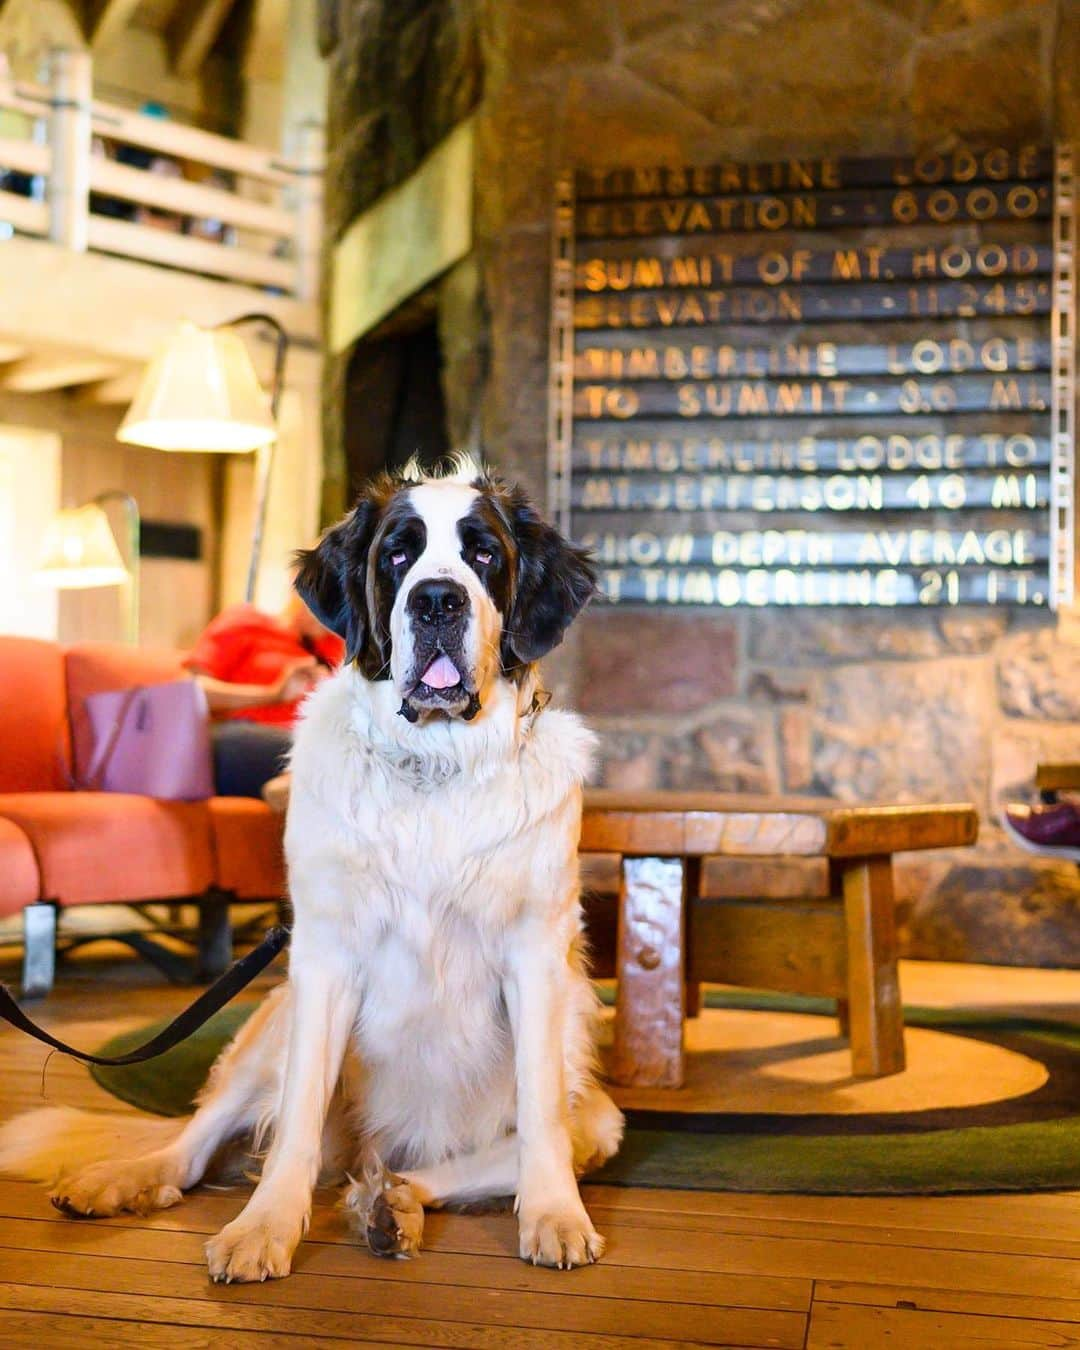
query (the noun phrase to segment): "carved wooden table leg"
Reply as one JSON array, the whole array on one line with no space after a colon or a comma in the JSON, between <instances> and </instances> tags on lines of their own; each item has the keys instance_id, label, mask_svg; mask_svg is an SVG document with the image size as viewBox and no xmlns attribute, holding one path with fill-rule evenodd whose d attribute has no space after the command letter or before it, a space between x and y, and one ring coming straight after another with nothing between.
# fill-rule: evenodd
<instances>
[{"instance_id":1,"label":"carved wooden table leg","mask_svg":"<svg viewBox=\"0 0 1080 1350\"><path fill-rule=\"evenodd\" d=\"M901 1072L905 1066L902 1011L897 970L897 949L890 855L845 859L840 862L845 910L848 963L848 1011L853 1068L855 1076L876 1077Z\"/></svg>"},{"instance_id":2,"label":"carved wooden table leg","mask_svg":"<svg viewBox=\"0 0 1080 1350\"><path fill-rule=\"evenodd\" d=\"M652 857L623 857L616 967L618 983L614 1034L613 1079L623 1086L680 1087L683 1081L683 1022L685 1010L685 909L686 870L683 860Z\"/></svg>"}]
</instances>

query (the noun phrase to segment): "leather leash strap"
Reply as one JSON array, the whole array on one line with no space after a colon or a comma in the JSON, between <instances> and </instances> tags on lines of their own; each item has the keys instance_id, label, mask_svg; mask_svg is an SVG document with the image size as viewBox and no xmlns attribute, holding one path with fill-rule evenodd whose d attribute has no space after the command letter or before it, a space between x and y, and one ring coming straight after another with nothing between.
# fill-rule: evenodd
<instances>
[{"instance_id":1,"label":"leather leash strap","mask_svg":"<svg viewBox=\"0 0 1080 1350\"><path fill-rule=\"evenodd\" d=\"M18 1005L13 994L4 984L0 983L0 1017L16 1028L57 1050L84 1062L102 1066L117 1067L141 1063L164 1053L192 1034L255 979L289 943L289 931L279 926L270 930L256 947L235 963L162 1031L141 1046L123 1055L108 1057L83 1052L63 1042L33 1022Z\"/></svg>"}]
</instances>

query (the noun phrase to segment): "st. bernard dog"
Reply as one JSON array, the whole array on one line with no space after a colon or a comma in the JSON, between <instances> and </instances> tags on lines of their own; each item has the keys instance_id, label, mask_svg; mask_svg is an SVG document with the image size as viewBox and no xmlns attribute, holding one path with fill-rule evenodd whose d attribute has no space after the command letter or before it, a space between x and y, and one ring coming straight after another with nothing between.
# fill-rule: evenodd
<instances>
[{"instance_id":1,"label":"st. bernard dog","mask_svg":"<svg viewBox=\"0 0 1080 1350\"><path fill-rule=\"evenodd\" d=\"M595 592L590 560L541 519L523 494L461 458L440 476L410 470L373 482L347 517L300 559L296 587L315 614L346 641L346 664L309 697L296 732L285 842L294 919L288 980L267 998L216 1062L194 1115L180 1123L52 1109L17 1118L0 1133L0 1168L51 1183L53 1204L70 1214L106 1216L173 1206L231 1151L249 1161L268 1142L258 1184L242 1212L206 1245L210 1275L221 1282L285 1277L307 1225L316 1180L348 1177L343 1204L374 1253L406 1256L421 1246L424 1207L514 1195L523 1259L566 1269L597 1260L604 1247L580 1199L577 1177L617 1151L623 1118L595 1078L596 999L584 969L577 855L582 787L590 762L591 736L574 715L547 707L536 666Z\"/></svg>"}]
</instances>

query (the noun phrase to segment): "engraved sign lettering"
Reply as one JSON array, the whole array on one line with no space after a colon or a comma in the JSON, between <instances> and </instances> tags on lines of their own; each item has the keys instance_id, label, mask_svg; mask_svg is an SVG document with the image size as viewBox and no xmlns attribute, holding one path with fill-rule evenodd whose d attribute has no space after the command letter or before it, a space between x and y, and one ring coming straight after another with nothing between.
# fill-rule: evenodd
<instances>
[{"instance_id":1,"label":"engraved sign lettering","mask_svg":"<svg viewBox=\"0 0 1080 1350\"><path fill-rule=\"evenodd\" d=\"M764 163L582 169L559 180L555 226L550 427L553 497L563 525L598 555L604 590L616 604L709 606L826 605L859 606L1046 605L1055 555L1050 528L1058 461L1052 422L1060 363L1049 319L1063 303L1054 240L1055 158L1045 146L959 147L922 156L780 158Z\"/></svg>"}]
</instances>

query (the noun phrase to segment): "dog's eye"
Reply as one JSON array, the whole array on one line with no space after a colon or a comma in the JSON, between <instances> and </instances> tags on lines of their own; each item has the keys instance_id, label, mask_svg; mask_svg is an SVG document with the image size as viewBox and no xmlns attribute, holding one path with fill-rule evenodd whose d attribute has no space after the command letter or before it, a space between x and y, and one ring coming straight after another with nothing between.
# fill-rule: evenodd
<instances>
[{"instance_id":1,"label":"dog's eye","mask_svg":"<svg viewBox=\"0 0 1080 1350\"><path fill-rule=\"evenodd\" d=\"M398 567L404 564L407 560L407 555L405 551L401 550L395 550L390 553L389 559L391 566Z\"/></svg>"},{"instance_id":2,"label":"dog's eye","mask_svg":"<svg viewBox=\"0 0 1080 1350\"><path fill-rule=\"evenodd\" d=\"M491 551L487 550L478 550L475 554L475 560L477 564L488 566L493 560L493 555Z\"/></svg>"}]
</instances>

